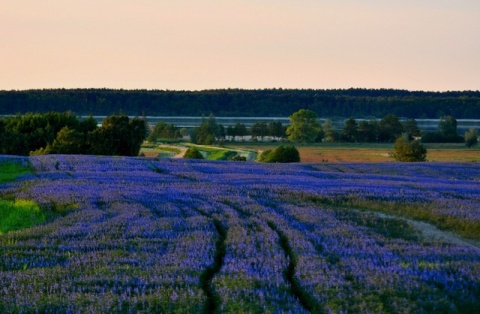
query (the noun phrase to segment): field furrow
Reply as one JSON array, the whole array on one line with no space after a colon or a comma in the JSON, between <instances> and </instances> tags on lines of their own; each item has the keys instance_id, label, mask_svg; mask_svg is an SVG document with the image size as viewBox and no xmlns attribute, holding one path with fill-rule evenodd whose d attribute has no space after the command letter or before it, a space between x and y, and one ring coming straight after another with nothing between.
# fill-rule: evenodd
<instances>
[{"instance_id":1,"label":"field furrow","mask_svg":"<svg viewBox=\"0 0 480 314\"><path fill-rule=\"evenodd\" d=\"M475 164L352 164L271 164L86 156L51 155L25 158L17 157L0 158L0 164L14 170L0 185L0 217L28 217L32 225L22 226L11 223L0 237L0 312L123 312L127 313L268 312L274 313L359 312L379 313L442 312L474 313L480 311L480 250L476 244L480 237L480 209L478 205L480 185L480 167ZM33 221L29 211L37 211L43 220ZM31 204L26 209L16 210L12 204ZM436 236L426 232L425 223L434 228Z\"/></svg>"}]
</instances>

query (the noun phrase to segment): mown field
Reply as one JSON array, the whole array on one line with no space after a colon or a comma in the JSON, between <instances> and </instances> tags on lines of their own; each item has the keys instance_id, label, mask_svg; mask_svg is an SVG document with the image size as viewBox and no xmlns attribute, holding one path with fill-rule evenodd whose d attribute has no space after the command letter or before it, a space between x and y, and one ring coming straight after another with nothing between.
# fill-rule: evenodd
<instances>
[{"instance_id":1,"label":"mown field","mask_svg":"<svg viewBox=\"0 0 480 314\"><path fill-rule=\"evenodd\" d=\"M480 312L480 166L476 163L370 163L262 164L250 162L206 161L169 159L50 155L33 157L0 157L0 169L10 169L0 184L0 197L5 204L30 202L32 212L39 210L41 219L33 226L17 226L15 230L5 230L0 235L0 313L103 313L107 312L148 313L248 312L253 313L476 313ZM2 214L8 206L0 204Z\"/></svg>"}]
</instances>

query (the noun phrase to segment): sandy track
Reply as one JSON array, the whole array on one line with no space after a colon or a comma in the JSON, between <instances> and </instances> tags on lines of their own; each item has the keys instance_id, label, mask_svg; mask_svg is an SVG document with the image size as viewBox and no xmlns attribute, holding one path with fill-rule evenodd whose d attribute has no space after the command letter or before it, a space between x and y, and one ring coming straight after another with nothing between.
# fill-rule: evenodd
<instances>
[{"instance_id":1,"label":"sandy track","mask_svg":"<svg viewBox=\"0 0 480 314\"><path fill-rule=\"evenodd\" d=\"M424 238L428 240L441 241L452 244L467 246L476 249L480 249L480 242L478 241L463 238L449 231L441 230L431 224L414 220L387 214L375 212L371 212L378 216L384 218L389 218L400 219L409 223L416 229L421 231Z\"/></svg>"}]
</instances>

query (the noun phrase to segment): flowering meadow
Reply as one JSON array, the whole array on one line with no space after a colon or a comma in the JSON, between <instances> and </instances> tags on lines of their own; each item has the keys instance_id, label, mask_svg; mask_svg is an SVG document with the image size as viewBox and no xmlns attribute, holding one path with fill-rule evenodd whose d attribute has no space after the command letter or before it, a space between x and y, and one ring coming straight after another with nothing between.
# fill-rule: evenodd
<instances>
[{"instance_id":1,"label":"flowering meadow","mask_svg":"<svg viewBox=\"0 0 480 314\"><path fill-rule=\"evenodd\" d=\"M42 212L43 221L33 226L0 234L0 313L211 313L358 313L480 313L480 166L476 164L432 163L380 163L264 164L260 163L63 155L48 155L31 157L0 157L0 161L28 165L33 171L0 185L0 199L13 202L19 200L34 202ZM436 231L432 236L415 223L423 222Z\"/></svg>"}]
</instances>

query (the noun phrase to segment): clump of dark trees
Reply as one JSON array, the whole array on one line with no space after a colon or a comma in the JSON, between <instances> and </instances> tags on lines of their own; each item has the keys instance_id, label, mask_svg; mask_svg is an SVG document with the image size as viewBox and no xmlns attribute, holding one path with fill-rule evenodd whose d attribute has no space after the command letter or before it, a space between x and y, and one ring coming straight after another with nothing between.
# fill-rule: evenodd
<instances>
[{"instance_id":1,"label":"clump of dark trees","mask_svg":"<svg viewBox=\"0 0 480 314\"><path fill-rule=\"evenodd\" d=\"M97 127L97 122L92 117L82 120L69 112L60 113L56 112L41 113L32 113L0 118L0 154L25 155L52 154L79 154L112 155L137 156L148 131L146 123L143 119L137 118L132 119L124 115L112 115L104 119L101 126Z\"/></svg>"},{"instance_id":2,"label":"clump of dark trees","mask_svg":"<svg viewBox=\"0 0 480 314\"><path fill-rule=\"evenodd\" d=\"M293 89L261 89L255 90L227 89L196 91L84 89L50 89L48 90L0 91L0 114L6 115L19 113L56 111L61 112L71 110L79 115L108 115L113 112L123 112L128 115L173 116L200 116L211 112L218 116L269 117L288 116L293 112L303 109L312 110L322 117L338 117L379 118L391 113L400 117L413 118L438 118L442 116L449 115L462 119L480 119L480 91L469 91L433 92L386 89L337 89L333 90Z\"/></svg>"},{"instance_id":3,"label":"clump of dark trees","mask_svg":"<svg viewBox=\"0 0 480 314\"><path fill-rule=\"evenodd\" d=\"M356 122L355 118L349 118L346 122L340 137L341 140L347 142L393 142L402 135L406 134L411 139L415 138L420 139L424 143L463 143L464 137L457 135L457 120L452 116L445 116L440 119L437 132L421 132L415 119L410 119L402 123L394 114L389 114L378 122L376 120Z\"/></svg>"}]
</instances>

